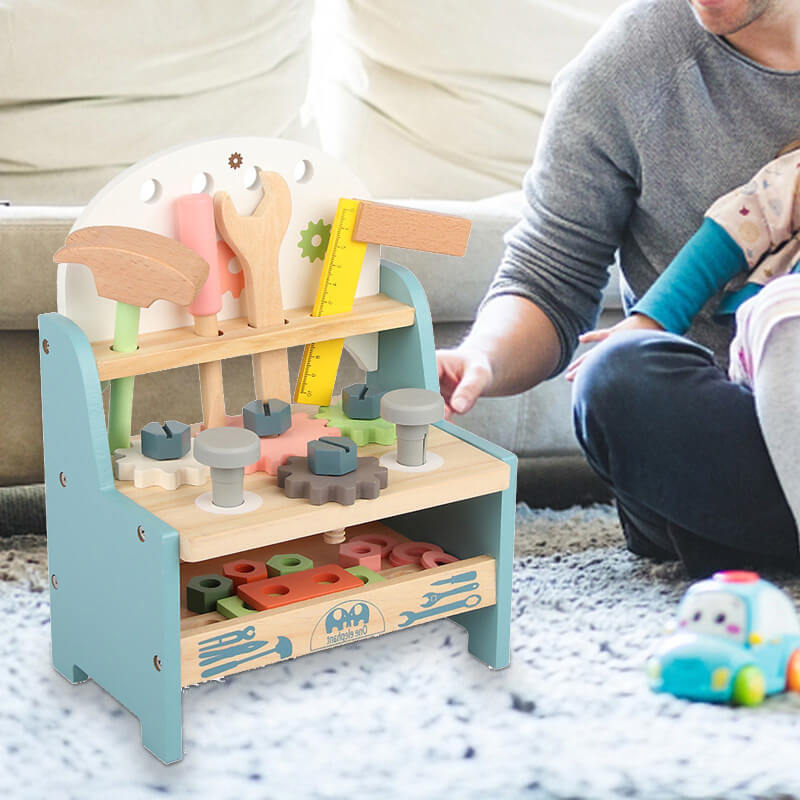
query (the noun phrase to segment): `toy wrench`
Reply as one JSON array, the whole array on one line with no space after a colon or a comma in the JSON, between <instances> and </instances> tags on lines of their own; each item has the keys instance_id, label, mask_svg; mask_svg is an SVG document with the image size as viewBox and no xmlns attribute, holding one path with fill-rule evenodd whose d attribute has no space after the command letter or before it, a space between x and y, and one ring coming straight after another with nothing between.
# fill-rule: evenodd
<instances>
[{"instance_id":1,"label":"toy wrench","mask_svg":"<svg viewBox=\"0 0 800 800\"><path fill-rule=\"evenodd\" d=\"M425 599L420 605L421 608L427 608L434 605L443 598L448 596L464 592L469 592L478 589L479 585L476 581L476 583L467 584L460 586L448 591L438 593L434 592L428 592L423 595Z\"/></svg>"},{"instance_id":2,"label":"toy wrench","mask_svg":"<svg viewBox=\"0 0 800 800\"><path fill-rule=\"evenodd\" d=\"M477 594L469 595L466 599L436 608L432 608L428 610L419 612L407 611L401 613L406 619L398 625L398 628L403 628L421 619L432 616L448 613L465 607L468 608L475 606L481 601L481 596Z\"/></svg>"},{"instance_id":3,"label":"toy wrench","mask_svg":"<svg viewBox=\"0 0 800 800\"><path fill-rule=\"evenodd\" d=\"M244 655L257 650L267 644L267 641L256 640L228 647L218 650L205 650L201 656L199 666L206 666L215 662L236 656Z\"/></svg>"},{"instance_id":4,"label":"toy wrench","mask_svg":"<svg viewBox=\"0 0 800 800\"><path fill-rule=\"evenodd\" d=\"M255 628L252 626L248 626L240 631L235 631L223 634L200 642L201 656L203 650L208 651L212 650L217 647L224 647L245 640L249 640L253 638L255 634Z\"/></svg>"},{"instance_id":5,"label":"toy wrench","mask_svg":"<svg viewBox=\"0 0 800 800\"><path fill-rule=\"evenodd\" d=\"M468 581L472 581L476 579L477 575L476 571L472 571L453 576L449 578L436 581L431 584L433 586L448 584L453 584Z\"/></svg>"},{"instance_id":6,"label":"toy wrench","mask_svg":"<svg viewBox=\"0 0 800 800\"><path fill-rule=\"evenodd\" d=\"M248 323L257 328L269 328L283 325L284 321L278 257L281 245L291 218L292 208L291 192L284 178L279 173L257 170L264 194L251 216L240 216L229 195L222 191L215 193L214 204L216 225L225 241L237 257L245 277L245 299ZM290 402L288 361L285 348L252 354L256 398L263 402L275 398Z\"/></svg>"},{"instance_id":7,"label":"toy wrench","mask_svg":"<svg viewBox=\"0 0 800 800\"><path fill-rule=\"evenodd\" d=\"M201 673L201 677L206 678L221 674L246 662L257 659L272 653L277 653L281 660L291 656L293 648L291 641L288 637L278 636L276 646L268 650L265 650L248 657L234 661L227 662L210 667Z\"/></svg>"}]
</instances>

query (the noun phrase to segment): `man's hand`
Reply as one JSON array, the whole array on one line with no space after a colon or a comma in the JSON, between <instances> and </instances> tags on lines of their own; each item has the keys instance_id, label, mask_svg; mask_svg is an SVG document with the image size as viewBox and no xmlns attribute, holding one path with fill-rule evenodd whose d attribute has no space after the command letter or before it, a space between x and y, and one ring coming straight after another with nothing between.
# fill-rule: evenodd
<instances>
[{"instance_id":1,"label":"man's hand","mask_svg":"<svg viewBox=\"0 0 800 800\"><path fill-rule=\"evenodd\" d=\"M585 333L578 338L581 343L600 342L619 332L634 330L664 330L660 324L646 315L635 313L609 328L599 329ZM568 381L574 381L580 366L588 355L588 351L571 362L566 369L565 376Z\"/></svg>"},{"instance_id":2,"label":"man's hand","mask_svg":"<svg viewBox=\"0 0 800 800\"><path fill-rule=\"evenodd\" d=\"M473 407L478 398L490 384L492 380L492 369L488 356L480 349L461 346L454 349L440 350L436 353L441 393L445 401L445 418L450 419L453 413L464 414Z\"/></svg>"}]
</instances>

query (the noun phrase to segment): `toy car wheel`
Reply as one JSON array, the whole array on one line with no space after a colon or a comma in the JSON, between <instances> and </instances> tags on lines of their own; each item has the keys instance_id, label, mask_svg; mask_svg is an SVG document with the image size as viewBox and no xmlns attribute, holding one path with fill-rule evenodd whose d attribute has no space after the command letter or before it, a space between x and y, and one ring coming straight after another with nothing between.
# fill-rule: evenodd
<instances>
[{"instance_id":1,"label":"toy car wheel","mask_svg":"<svg viewBox=\"0 0 800 800\"><path fill-rule=\"evenodd\" d=\"M800 649L793 651L787 663L786 682L786 691L800 692Z\"/></svg>"},{"instance_id":2,"label":"toy car wheel","mask_svg":"<svg viewBox=\"0 0 800 800\"><path fill-rule=\"evenodd\" d=\"M765 697L766 687L763 673L757 666L748 665L741 668L735 676L731 700L735 705L755 706L761 703Z\"/></svg>"}]
</instances>

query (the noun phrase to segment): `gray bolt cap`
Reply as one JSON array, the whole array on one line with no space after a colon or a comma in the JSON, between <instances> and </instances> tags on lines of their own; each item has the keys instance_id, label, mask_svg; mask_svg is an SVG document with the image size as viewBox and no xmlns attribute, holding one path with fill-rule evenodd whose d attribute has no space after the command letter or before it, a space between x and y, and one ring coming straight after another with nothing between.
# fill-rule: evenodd
<instances>
[{"instance_id":1,"label":"gray bolt cap","mask_svg":"<svg viewBox=\"0 0 800 800\"><path fill-rule=\"evenodd\" d=\"M381 415L385 420L400 425L421 425L432 424L444 418L444 401L441 395L436 391L414 388L405 388L387 392L381 399L380 409Z\"/></svg>"},{"instance_id":2,"label":"gray bolt cap","mask_svg":"<svg viewBox=\"0 0 800 800\"><path fill-rule=\"evenodd\" d=\"M204 430L196 436L194 447L194 457L200 462L214 468L239 468L247 466L255 462L261 456L260 439L257 434L249 430L235 427L223 427Z\"/></svg>"}]
</instances>

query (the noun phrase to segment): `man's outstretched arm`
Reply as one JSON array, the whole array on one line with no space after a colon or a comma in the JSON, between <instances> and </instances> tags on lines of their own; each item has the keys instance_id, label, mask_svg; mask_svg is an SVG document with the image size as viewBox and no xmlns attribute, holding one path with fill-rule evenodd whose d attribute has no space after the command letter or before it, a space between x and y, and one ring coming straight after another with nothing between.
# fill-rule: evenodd
<instances>
[{"instance_id":1,"label":"man's outstretched arm","mask_svg":"<svg viewBox=\"0 0 800 800\"><path fill-rule=\"evenodd\" d=\"M494 297L485 304L467 338L456 349L439 351L437 357L441 391L446 403L447 416L468 411L480 395L493 396L513 394L524 391L550 376L558 364L561 352L559 337L550 319L532 302L526 298L511 294Z\"/></svg>"}]
</instances>

